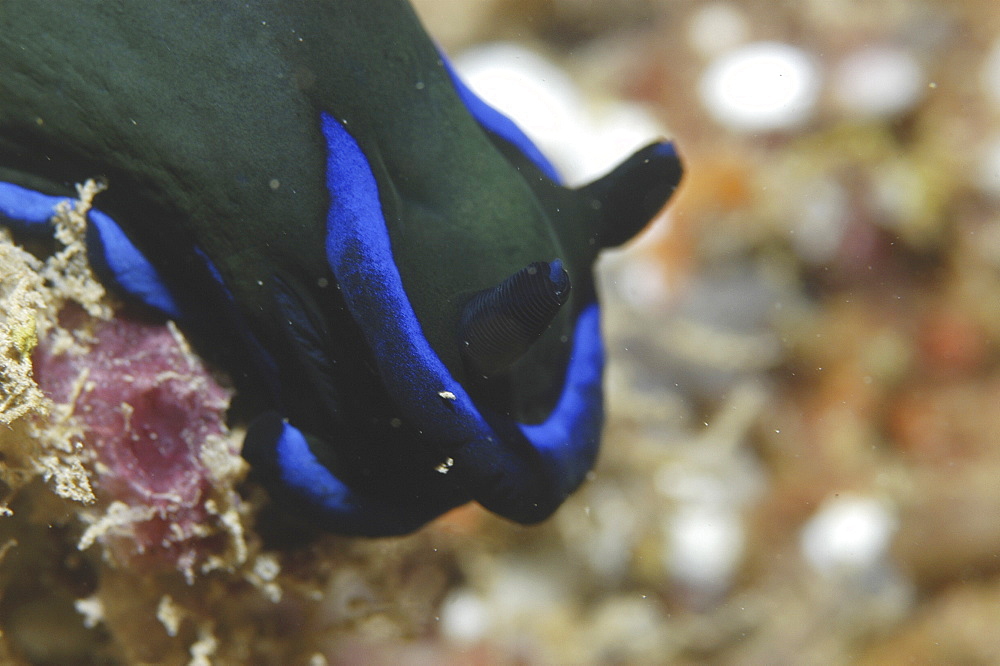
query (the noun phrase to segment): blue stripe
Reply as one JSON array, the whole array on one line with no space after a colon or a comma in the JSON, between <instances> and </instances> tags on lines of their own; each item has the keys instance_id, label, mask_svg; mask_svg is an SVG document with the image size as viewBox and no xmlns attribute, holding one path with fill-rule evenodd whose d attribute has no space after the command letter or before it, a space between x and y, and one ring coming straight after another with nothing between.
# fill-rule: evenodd
<instances>
[{"instance_id":1,"label":"blue stripe","mask_svg":"<svg viewBox=\"0 0 1000 666\"><path fill-rule=\"evenodd\" d=\"M120 227L111 217L93 207L88 213L89 229L97 235L89 238L90 262L94 270L120 287L126 295L160 311L168 317L178 320L181 316L180 309L155 268L129 239ZM49 220L54 216L58 203L72 199L66 197L50 196L6 182L0 182L0 215L8 219L15 230L37 233L43 231L51 234Z\"/></svg>"},{"instance_id":2,"label":"blue stripe","mask_svg":"<svg viewBox=\"0 0 1000 666\"><path fill-rule=\"evenodd\" d=\"M470 89L458 75L447 58L441 53L441 59L463 104L469 112L484 129L500 137L517 148L521 153L550 179L555 183L562 184L562 178L555 167L523 131L509 118L485 102Z\"/></svg>"}]
</instances>

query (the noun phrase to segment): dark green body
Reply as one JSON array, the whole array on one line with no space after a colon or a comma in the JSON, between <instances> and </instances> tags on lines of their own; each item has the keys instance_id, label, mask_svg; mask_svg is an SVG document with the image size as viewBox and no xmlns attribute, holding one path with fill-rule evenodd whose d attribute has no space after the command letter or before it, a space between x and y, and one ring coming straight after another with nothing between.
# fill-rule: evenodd
<instances>
[{"instance_id":1,"label":"dark green body","mask_svg":"<svg viewBox=\"0 0 1000 666\"><path fill-rule=\"evenodd\" d=\"M279 487L289 469L313 469L312 453L326 466L293 492L295 502L319 506L330 529L379 534L365 526L415 502L409 521L387 524L383 532L404 531L469 498L491 497L491 508L520 520L536 520L552 511L583 478L596 453L600 407L601 360L590 342L593 368L580 374L578 395L552 426L530 442L520 425L546 422L561 396L579 316L595 299L591 268L600 248L624 242L645 225L678 185L681 165L669 144L649 146L604 178L576 191L561 187L507 134L476 116L407 3L398 0L106 1L0 0L0 181L45 194L73 194L73 184L100 177L109 185L95 203L117 223L166 284L200 350L217 360L234 376L251 411L277 413L255 440ZM320 126L323 113L337 120L356 143L377 186L378 211L391 241L391 259L421 328L413 339L425 340L450 374L472 397L461 404L465 420L477 424L444 446L426 439L423 415L412 413L397 426L401 397L386 386L393 365L376 370L373 335L357 325L366 313L351 312L331 267L328 221L333 191L347 198L358 188L337 189L327 182L329 146ZM510 367L485 381L463 360L458 321L470 296L497 284L529 264L559 259L573 288L548 328ZM309 435L309 452L281 459L281 446L300 441L300 431ZM575 421L591 423L580 444L561 440ZM361 266L372 260L361 246L334 250ZM342 502L311 486L338 487L342 479L353 494ZM488 460L462 477L462 449ZM460 460L446 481L435 466L452 453ZM401 363L427 364L427 353L400 353ZM403 384L409 391L438 395L444 387Z\"/></svg>"},{"instance_id":2,"label":"dark green body","mask_svg":"<svg viewBox=\"0 0 1000 666\"><path fill-rule=\"evenodd\" d=\"M398 266L429 341L456 375L463 376L455 345L454 322L463 296L496 283L528 262L562 257L578 290L586 288L579 276L589 274L593 248L584 256L570 256L524 179L499 154L459 102L434 49L405 3L374 0L359 2L135 2L116 12L103 2L72 3L5 0L0 10L0 62L19 65L0 69L0 179L25 182L24 173L49 177L45 190L62 190L89 177L106 177L110 187L98 203L121 223L143 251L154 254L197 244L212 258L246 316L254 318L267 307L263 287L274 270L284 271L313 292L318 278L328 274L323 244L328 196L322 180L324 157L317 116L320 108L343 120L367 154L377 178ZM183 277L191 266L163 266ZM53 105L54 93L70 103ZM553 355L539 346L540 358Z\"/></svg>"}]
</instances>

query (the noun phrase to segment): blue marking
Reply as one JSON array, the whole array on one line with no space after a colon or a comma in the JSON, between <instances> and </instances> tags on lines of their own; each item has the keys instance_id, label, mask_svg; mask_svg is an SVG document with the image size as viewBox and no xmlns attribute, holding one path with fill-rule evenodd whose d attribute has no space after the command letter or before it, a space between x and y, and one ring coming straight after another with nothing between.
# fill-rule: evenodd
<instances>
[{"instance_id":1,"label":"blue marking","mask_svg":"<svg viewBox=\"0 0 1000 666\"><path fill-rule=\"evenodd\" d=\"M676 159L678 157L674 143L669 141L662 141L653 145L655 145L652 154L654 158L672 158Z\"/></svg>"},{"instance_id":2,"label":"blue marking","mask_svg":"<svg viewBox=\"0 0 1000 666\"><path fill-rule=\"evenodd\" d=\"M215 264L200 246L194 246L194 252L202 261L214 281L224 297L224 301L228 304L235 304L235 299L231 291L225 282L221 273Z\"/></svg>"},{"instance_id":3,"label":"blue marking","mask_svg":"<svg viewBox=\"0 0 1000 666\"><path fill-rule=\"evenodd\" d=\"M573 354L567 370L566 385L556 407L545 422L531 427L514 423L507 417L492 417L497 427L517 441L503 441L479 411L466 391L451 375L423 335L392 256L391 243L381 209L377 183L367 161L356 141L337 120L323 113L321 127L328 144L327 185L332 196L327 225L326 253L350 312L368 342L382 381L404 418L427 436L425 441L441 442L441 451L456 458L453 472L465 478L474 498L489 509L523 522L534 522L548 516L583 479L595 458L602 419L600 378L604 367L596 303L585 309L578 320ZM443 400L438 391L451 391L455 399Z\"/></svg>"},{"instance_id":4,"label":"blue marking","mask_svg":"<svg viewBox=\"0 0 1000 666\"><path fill-rule=\"evenodd\" d=\"M234 297L217 266L203 249L197 245L193 247L194 253L202 262L215 285L215 297L208 302L213 303L211 312L200 309L197 314L205 321L197 322L191 321L192 317L184 316L184 323L191 324L193 328L218 326L216 320L220 317L232 324L231 332L235 339L241 342L243 348L249 350L258 371L263 379L272 400L279 402L280 388L278 364L274 357L253 332L238 307ZM213 291L209 287L206 292Z\"/></svg>"},{"instance_id":5,"label":"blue marking","mask_svg":"<svg viewBox=\"0 0 1000 666\"><path fill-rule=\"evenodd\" d=\"M97 273L106 272L112 279L128 296L157 310L169 318L180 321L183 317L181 309L156 269L130 240L116 222L101 211L91 209L88 214L92 229L96 234L98 252L94 252L94 244L88 258Z\"/></svg>"},{"instance_id":6,"label":"blue marking","mask_svg":"<svg viewBox=\"0 0 1000 666\"><path fill-rule=\"evenodd\" d=\"M545 422L535 425L520 424L521 432L541 454L547 465L550 478L564 497L580 485L593 466L598 452L603 421L603 399L602 378L604 363L604 351L600 328L599 306L593 302L579 314L575 327L573 347L562 393L557 404Z\"/></svg>"},{"instance_id":7,"label":"blue marking","mask_svg":"<svg viewBox=\"0 0 1000 666\"><path fill-rule=\"evenodd\" d=\"M95 271L110 278L129 296L175 319L180 318L180 309L156 270L129 239L114 220L103 212L93 208L88 212L89 228L96 234L90 241L96 241L97 251L93 251L95 243L90 243L90 261ZM5 182L0 182L0 215L8 219L15 230L36 233L41 231L52 232L49 220L54 216L58 203L72 199L66 197L52 196Z\"/></svg>"},{"instance_id":8,"label":"blue marking","mask_svg":"<svg viewBox=\"0 0 1000 666\"><path fill-rule=\"evenodd\" d=\"M349 310L369 344L383 383L406 419L414 424L432 440L444 443L444 451L451 451L469 441L492 434L466 392L450 374L425 338L405 291L392 254L390 240L381 208L377 184L366 158L357 143L335 118L322 114L322 130L328 143L327 185L331 195L331 205L328 216L326 245L327 259L340 286ZM452 391L456 400L443 400L437 393L441 391Z\"/></svg>"},{"instance_id":9,"label":"blue marking","mask_svg":"<svg viewBox=\"0 0 1000 666\"><path fill-rule=\"evenodd\" d=\"M509 118L485 102L472 91L458 75L447 58L441 53L441 59L463 104L469 112L484 129L500 137L517 148L525 157L542 171L553 182L561 184L562 180L558 171L526 134Z\"/></svg>"},{"instance_id":10,"label":"blue marking","mask_svg":"<svg viewBox=\"0 0 1000 666\"><path fill-rule=\"evenodd\" d=\"M281 421L279 433L270 432L275 424L267 422L274 416L266 415L252 427L258 431L248 433L248 439L263 437L272 439L273 463L285 492L306 503L310 520L335 531L366 536L386 536L411 532L449 509L468 500L464 498L457 500L450 496L435 497L430 494L402 503L397 500L388 502L378 497L357 493L337 478L314 455L304 434L286 421ZM256 442L255 446L268 445L264 442Z\"/></svg>"},{"instance_id":11,"label":"blue marking","mask_svg":"<svg viewBox=\"0 0 1000 666\"><path fill-rule=\"evenodd\" d=\"M51 227L48 222L54 214L57 204L70 198L47 195L6 182L0 182L0 214L11 222L12 228L18 231L51 233Z\"/></svg>"},{"instance_id":12,"label":"blue marking","mask_svg":"<svg viewBox=\"0 0 1000 666\"><path fill-rule=\"evenodd\" d=\"M571 285L568 274L565 270L562 261L558 259L555 259L549 263L549 280L555 285L557 293L561 295L568 289L571 288Z\"/></svg>"},{"instance_id":13,"label":"blue marking","mask_svg":"<svg viewBox=\"0 0 1000 666\"><path fill-rule=\"evenodd\" d=\"M283 422L283 427L274 446L277 465L280 471L281 481L294 492L310 497L312 501L326 507L341 507L348 512L355 503L351 497L352 491L332 474L329 469L320 463L310 449L304 435L287 422Z\"/></svg>"}]
</instances>

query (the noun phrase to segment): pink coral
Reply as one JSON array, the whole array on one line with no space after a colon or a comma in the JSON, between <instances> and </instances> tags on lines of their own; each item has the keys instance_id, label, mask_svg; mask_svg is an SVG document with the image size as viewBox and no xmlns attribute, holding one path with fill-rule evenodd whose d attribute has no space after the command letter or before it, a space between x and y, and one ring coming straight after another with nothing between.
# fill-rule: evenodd
<instances>
[{"instance_id":1,"label":"pink coral","mask_svg":"<svg viewBox=\"0 0 1000 666\"><path fill-rule=\"evenodd\" d=\"M98 501L107 511L84 536L81 547L99 540L116 561L177 567L191 576L195 565L221 553L229 540L220 511L235 500L235 493L220 490L243 465L223 420L231 395L209 373L174 328L119 317L106 322L97 322L88 349L75 348L56 354L51 343L41 343L33 359L38 383L53 401L71 406L70 424L85 448L91 452L91 479Z\"/></svg>"}]
</instances>

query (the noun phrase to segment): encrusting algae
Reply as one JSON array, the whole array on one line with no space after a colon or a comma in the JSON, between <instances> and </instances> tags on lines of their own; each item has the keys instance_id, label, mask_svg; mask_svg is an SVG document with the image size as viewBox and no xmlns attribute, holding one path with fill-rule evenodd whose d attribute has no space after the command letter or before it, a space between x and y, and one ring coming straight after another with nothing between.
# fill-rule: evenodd
<instances>
[{"instance_id":1,"label":"encrusting algae","mask_svg":"<svg viewBox=\"0 0 1000 666\"><path fill-rule=\"evenodd\" d=\"M225 419L232 393L190 348L177 327L138 319L108 295L89 269L84 238L87 210L104 185L91 181L78 187L78 200L60 205L52 220L56 244L38 242L39 257L18 245L6 230L0 229L0 461L2 486L0 528L0 662L9 663L65 662L97 658L123 662L210 664L262 658L301 660L317 657L317 638L347 634L363 642L366 636L408 636L428 624L449 580L440 563L451 569L450 549L434 531L390 542L355 541L327 535L315 537L307 552L266 551L254 523L267 500L252 484L242 485L249 470L239 451L243 433L229 428ZM316 638L299 642L265 629L294 620L294 634ZM286 572L285 558L295 555L295 571Z\"/></svg>"},{"instance_id":2,"label":"encrusting algae","mask_svg":"<svg viewBox=\"0 0 1000 666\"><path fill-rule=\"evenodd\" d=\"M86 213L95 194L103 188L92 180L78 188L79 200L71 205L68 201L58 208L52 222L56 236L63 248L43 261L13 243L6 229L0 230L0 327L0 353L6 361L0 371L0 422L10 427L0 442L5 457L0 472L12 493L39 474L51 483L58 496L84 503L93 503L95 498L77 446L71 444L71 433L65 430L64 410L48 401L33 378L32 355L42 338L56 350L72 344L73 336L58 326L58 313L71 303L83 308L92 316L107 319L112 315L103 289L87 267L83 235L86 223Z\"/></svg>"},{"instance_id":3,"label":"encrusting algae","mask_svg":"<svg viewBox=\"0 0 1000 666\"><path fill-rule=\"evenodd\" d=\"M15 245L6 231L0 241L0 348L6 361L0 374L0 420L7 426L0 435L0 473L7 487L3 500L7 523L0 530L20 535L5 542L13 551L31 551L37 546L24 538L25 524L59 526L67 552L74 539L80 552L93 547L109 565L149 573L179 571L190 585L197 575L214 570L234 571L249 561L240 511L243 505L233 486L246 475L237 439L223 423L230 393L216 382L173 326L154 325L115 315L115 305L89 270L84 239L87 209L103 185L90 181L78 188L79 200L58 205L52 223L58 248L43 260ZM78 602L90 626L103 616L99 584L95 596ZM16 609L7 608L6 624L25 622ZM39 645L18 645L29 660L48 653L34 654ZM18 643L18 633L7 628L3 638Z\"/></svg>"}]
</instances>

